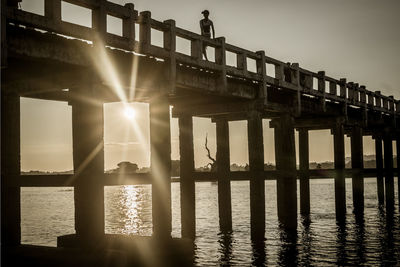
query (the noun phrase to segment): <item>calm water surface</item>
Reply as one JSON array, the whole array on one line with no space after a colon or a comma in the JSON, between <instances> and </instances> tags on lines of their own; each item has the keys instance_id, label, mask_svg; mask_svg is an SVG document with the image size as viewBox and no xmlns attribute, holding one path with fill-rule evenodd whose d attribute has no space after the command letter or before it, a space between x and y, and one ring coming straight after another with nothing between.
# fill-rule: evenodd
<instances>
[{"instance_id":1,"label":"calm water surface","mask_svg":"<svg viewBox=\"0 0 400 267\"><path fill-rule=\"evenodd\" d=\"M356 218L352 213L351 180L346 180L347 196L347 216L345 224L337 225L335 218L333 180L311 180L311 214L309 218L299 217L298 231L296 237L288 237L280 230L277 219L276 194L276 182L272 181L265 181L266 197L266 240L260 244L252 244L250 237L249 182L232 182L232 199L233 233L225 235L219 234L217 196L217 185L213 183L196 183L196 204L197 230L195 260L197 266L233 265L240 266L262 265L279 266L297 265L302 266L363 266L380 265L391 266L400 265L400 220L397 193L394 215L387 216L384 209L380 208L377 203L375 179L365 179L365 212L363 218ZM22 203L22 242L28 244L56 246L56 236L74 233L73 188L23 188L21 193ZM105 188L105 233L114 233L144 235L152 235L151 200L151 187L147 185L138 186L118 186ZM172 183L173 237L180 237L180 206L179 183Z\"/></svg>"}]
</instances>

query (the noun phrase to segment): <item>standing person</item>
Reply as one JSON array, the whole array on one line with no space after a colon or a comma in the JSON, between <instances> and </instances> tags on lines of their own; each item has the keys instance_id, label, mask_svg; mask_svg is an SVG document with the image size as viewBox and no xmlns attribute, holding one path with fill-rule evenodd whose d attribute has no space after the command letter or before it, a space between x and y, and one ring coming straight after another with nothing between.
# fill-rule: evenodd
<instances>
[{"instance_id":1,"label":"standing person","mask_svg":"<svg viewBox=\"0 0 400 267\"><path fill-rule=\"evenodd\" d=\"M209 16L209 12L208 10L204 10L202 13L204 17L204 19L200 20L201 35L208 38L211 38L211 28L212 30L212 35L214 40L215 36L215 32L213 22L208 18ZM206 51L207 45L203 43L202 50L202 52L206 60L208 61L207 55Z\"/></svg>"}]
</instances>

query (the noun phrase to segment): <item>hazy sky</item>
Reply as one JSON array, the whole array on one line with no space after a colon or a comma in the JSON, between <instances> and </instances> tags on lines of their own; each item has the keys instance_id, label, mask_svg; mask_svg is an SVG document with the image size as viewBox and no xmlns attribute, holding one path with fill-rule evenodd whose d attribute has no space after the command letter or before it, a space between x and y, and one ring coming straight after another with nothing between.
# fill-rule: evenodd
<instances>
[{"instance_id":1,"label":"hazy sky","mask_svg":"<svg viewBox=\"0 0 400 267\"><path fill-rule=\"evenodd\" d=\"M235 0L138 0L133 3L138 11L151 10L153 18L160 20L175 19L177 26L199 33L199 22L202 9L210 9L210 17L214 22L217 36L225 36L227 42L253 51L265 50L267 55L288 62L298 62L300 66L314 71L325 70L328 76L347 79L364 85L371 90L379 90L400 100L400 77L399 73L400 65L400 1L352 0L305 0L301 1ZM71 108L66 103L45 101L23 98L21 102L21 148L22 170L72 170L72 151ZM124 160L138 163L140 167L149 166L149 133L148 106L144 104L133 104L138 116L134 121L126 119L120 104L106 104L105 109L105 169L115 168L117 163ZM196 166L204 166L208 161L203 147L206 133L208 133L211 151L215 154L215 126L209 120L196 118L194 122L195 154ZM230 123L231 163L245 164L248 160L246 121ZM310 161L333 160L333 142L329 131L314 131L310 135ZM63 19L86 25L90 24L89 12L63 3ZM274 162L273 131L268 128L268 121L264 121L264 138L265 162ZM179 159L178 134L177 120L173 119L171 124L172 142L172 159ZM43 0L24 0L22 4L23 9L38 13L43 13ZM374 154L373 144L371 138L364 138L364 154ZM119 21L110 19L109 31L117 33L121 31ZM350 154L348 137L346 143L346 155ZM113 2L124 4L132 1L114 1ZM190 49L180 43L180 49Z\"/></svg>"}]
</instances>

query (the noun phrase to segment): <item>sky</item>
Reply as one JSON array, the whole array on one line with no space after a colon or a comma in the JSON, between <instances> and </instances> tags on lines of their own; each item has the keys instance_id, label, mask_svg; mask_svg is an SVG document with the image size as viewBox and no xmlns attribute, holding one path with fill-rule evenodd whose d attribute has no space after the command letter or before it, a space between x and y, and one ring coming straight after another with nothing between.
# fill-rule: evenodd
<instances>
[{"instance_id":1,"label":"sky","mask_svg":"<svg viewBox=\"0 0 400 267\"><path fill-rule=\"evenodd\" d=\"M342 78L364 85L370 90L379 90L400 100L400 74L400 32L398 28L400 24L400 1L350 0L302 0L248 0L138 0L133 2L138 11L151 10L153 18L162 21L174 18L178 27L200 33L199 21L202 17L201 10L208 9L215 26L216 36L224 36L228 43L254 51L265 50L267 55L285 62L298 62L301 67L314 71L324 70L329 77ZM72 169L72 133L71 108L67 103L21 98L21 170L63 171ZM148 104L136 103L131 105L137 116L133 119L124 115L124 107L119 103L111 103L104 106L105 134L105 169L115 168L119 162L128 160L136 163L141 167L149 166L149 131ZM209 162L204 147L204 138L208 135L211 152L215 156L215 125L208 119L194 118L195 167L204 166ZM246 121L230 122L231 163L243 165L248 163L247 137ZM329 131L310 131L310 161L333 161L333 141ZM62 9L62 20L90 26L90 12L63 2ZM268 120L263 120L265 162L274 162L273 130L268 127ZM172 159L179 159L179 140L177 120L171 119L171 127ZM23 0L22 9L43 15L43 0ZM120 21L109 17L108 31L115 33L121 32ZM371 137L364 137L364 154L374 154L374 146ZM180 42L177 49L186 50L190 49L185 43ZM346 138L346 156L350 155L349 138ZM132 1L114 0L115 3L124 4ZM155 35L155 43L159 41Z\"/></svg>"}]
</instances>

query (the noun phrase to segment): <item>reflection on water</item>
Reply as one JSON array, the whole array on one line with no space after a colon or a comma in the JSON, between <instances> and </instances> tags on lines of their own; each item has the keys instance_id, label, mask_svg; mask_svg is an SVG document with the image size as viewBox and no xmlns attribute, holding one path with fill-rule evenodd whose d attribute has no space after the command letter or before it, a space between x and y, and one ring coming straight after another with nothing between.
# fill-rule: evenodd
<instances>
[{"instance_id":1,"label":"reflection on water","mask_svg":"<svg viewBox=\"0 0 400 267\"><path fill-rule=\"evenodd\" d=\"M376 196L376 183L372 178L365 181L365 210L363 214L352 214L351 180L347 180L347 215L344 221L338 223L335 217L333 180L311 180L311 216L299 217L297 232L288 232L279 227L276 211L276 182L266 180L266 225L265 240L254 242L250 240L249 182L232 182L232 203L233 233L219 234L217 196L217 185L210 183L196 183L196 217L195 264L199 266L231 265L242 266L259 266L268 265L289 266L296 265L301 266L396 265L400 263L400 223L399 208L397 202L395 209L387 214L385 208L378 206ZM73 221L73 188L23 188L21 195L22 199L22 237L23 243L55 246L57 236L74 232ZM143 235L152 235L151 188L148 184L138 186L105 187L105 233L113 233ZM173 183L172 188L173 237L180 237L180 210L179 183Z\"/></svg>"}]
</instances>

